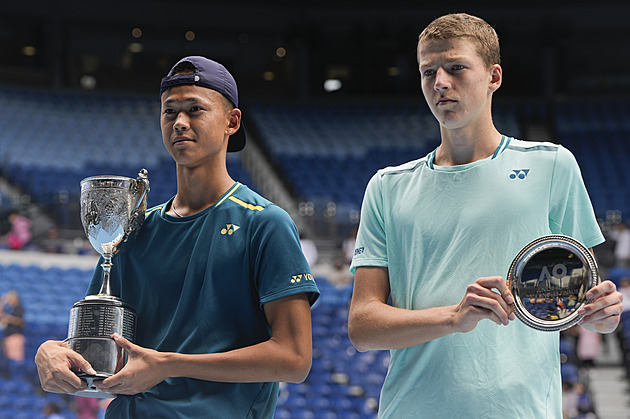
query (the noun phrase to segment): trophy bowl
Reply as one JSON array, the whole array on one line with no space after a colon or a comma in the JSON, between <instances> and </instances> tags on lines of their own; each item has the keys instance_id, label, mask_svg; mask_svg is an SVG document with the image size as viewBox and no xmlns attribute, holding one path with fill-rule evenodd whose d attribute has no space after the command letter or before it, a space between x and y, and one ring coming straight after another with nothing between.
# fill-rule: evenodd
<instances>
[{"instance_id":1,"label":"trophy bowl","mask_svg":"<svg viewBox=\"0 0 630 419\"><path fill-rule=\"evenodd\" d=\"M86 178L81 181L80 205L81 209L81 219L85 234L93 248L105 258L114 256L125 249L127 245L133 241L143 223L146 210L149 186L146 169L142 169L136 179L120 176L95 176Z\"/></svg>"},{"instance_id":2,"label":"trophy bowl","mask_svg":"<svg viewBox=\"0 0 630 419\"><path fill-rule=\"evenodd\" d=\"M513 306L516 315L523 323L537 330L544 331L561 331L576 325L583 317L578 315L578 310L589 301L585 298L588 290L599 283L598 267L595 260L588 248L578 241L570 237L561 235L547 235L539 238L529 243L517 254L510 267L507 277L507 284L516 300Z\"/></svg>"},{"instance_id":3,"label":"trophy bowl","mask_svg":"<svg viewBox=\"0 0 630 419\"><path fill-rule=\"evenodd\" d=\"M111 335L117 333L134 343L137 320L137 316L133 308L111 293L110 278L113 257L126 249L127 245L133 241L143 223L147 204L149 185L146 169L142 169L136 179L119 176L96 176L87 178L81 181L81 218L85 233L93 248L102 256L103 280L99 294L89 295L74 304L70 312L67 344L86 359L98 374L92 375L81 372L76 374L89 385L87 389L73 394L86 397L115 397L114 394L99 391L95 385L95 381L104 379L118 372L127 362L127 353L117 346Z\"/></svg>"}]
</instances>

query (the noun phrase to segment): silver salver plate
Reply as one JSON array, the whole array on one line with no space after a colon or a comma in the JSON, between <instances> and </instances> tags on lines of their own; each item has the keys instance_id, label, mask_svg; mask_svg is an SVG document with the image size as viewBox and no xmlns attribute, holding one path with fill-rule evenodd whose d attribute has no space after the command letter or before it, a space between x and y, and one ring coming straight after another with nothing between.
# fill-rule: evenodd
<instances>
[{"instance_id":1,"label":"silver salver plate","mask_svg":"<svg viewBox=\"0 0 630 419\"><path fill-rule=\"evenodd\" d=\"M588 248L578 241L570 237L561 235L547 235L539 238L529 243L517 254L510 267L507 277L507 284L515 299L513 307L516 315L523 323L537 330L544 331L563 331L575 325L583 318L578 313L579 308L590 302L586 299L586 292L600 282L596 261Z\"/></svg>"}]
</instances>

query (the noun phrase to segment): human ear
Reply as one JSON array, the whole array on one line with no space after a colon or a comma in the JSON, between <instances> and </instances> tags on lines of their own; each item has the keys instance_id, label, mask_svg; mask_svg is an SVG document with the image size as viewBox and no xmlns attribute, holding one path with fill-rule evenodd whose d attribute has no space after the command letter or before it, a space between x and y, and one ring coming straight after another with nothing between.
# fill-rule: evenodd
<instances>
[{"instance_id":1,"label":"human ear","mask_svg":"<svg viewBox=\"0 0 630 419\"><path fill-rule=\"evenodd\" d=\"M490 74L490 83L489 87L491 91L492 92L496 91L501 85L502 81L502 69L500 65L498 64L493 64L495 65L491 66L489 70Z\"/></svg>"},{"instance_id":2,"label":"human ear","mask_svg":"<svg viewBox=\"0 0 630 419\"><path fill-rule=\"evenodd\" d=\"M240 109L236 108L233 108L230 112L228 116L228 126L226 132L230 135L234 134L239 128L240 127L241 117L242 115Z\"/></svg>"}]
</instances>

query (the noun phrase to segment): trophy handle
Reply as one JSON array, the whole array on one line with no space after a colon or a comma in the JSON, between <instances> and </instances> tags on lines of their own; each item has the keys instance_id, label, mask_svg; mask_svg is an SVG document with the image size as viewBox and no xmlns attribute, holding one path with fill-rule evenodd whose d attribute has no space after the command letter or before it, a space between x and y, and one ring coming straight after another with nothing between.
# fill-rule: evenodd
<instances>
[{"instance_id":1,"label":"trophy handle","mask_svg":"<svg viewBox=\"0 0 630 419\"><path fill-rule=\"evenodd\" d=\"M137 200L131 213L128 227L125 231L124 239L122 240L126 242L132 232L137 232L144 219L144 214L146 210L146 198L150 189L147 170L143 168L138 172L138 178L130 183L131 195L135 197L137 192L142 192Z\"/></svg>"},{"instance_id":2,"label":"trophy handle","mask_svg":"<svg viewBox=\"0 0 630 419\"><path fill-rule=\"evenodd\" d=\"M142 194L138 200L134 209L133 212L134 213L139 209L143 202L150 189L148 177L148 173L147 169L142 168L138 173L138 177L134 186L137 187L138 183L143 182L144 186Z\"/></svg>"}]
</instances>

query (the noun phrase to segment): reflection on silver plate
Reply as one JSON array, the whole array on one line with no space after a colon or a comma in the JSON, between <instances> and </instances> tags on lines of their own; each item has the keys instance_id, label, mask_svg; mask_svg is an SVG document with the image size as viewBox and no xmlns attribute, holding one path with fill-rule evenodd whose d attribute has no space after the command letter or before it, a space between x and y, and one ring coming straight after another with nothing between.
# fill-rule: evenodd
<instances>
[{"instance_id":1,"label":"reflection on silver plate","mask_svg":"<svg viewBox=\"0 0 630 419\"><path fill-rule=\"evenodd\" d=\"M583 318L578 315L578 309L587 303L586 294L588 290L599 283L598 269L594 258L588 248L578 241L570 237L561 235L547 235L539 238L529 243L517 254L510 267L507 277L507 284L515 299L514 312L521 321L532 328L543 331L562 331L575 325Z\"/></svg>"}]
</instances>

